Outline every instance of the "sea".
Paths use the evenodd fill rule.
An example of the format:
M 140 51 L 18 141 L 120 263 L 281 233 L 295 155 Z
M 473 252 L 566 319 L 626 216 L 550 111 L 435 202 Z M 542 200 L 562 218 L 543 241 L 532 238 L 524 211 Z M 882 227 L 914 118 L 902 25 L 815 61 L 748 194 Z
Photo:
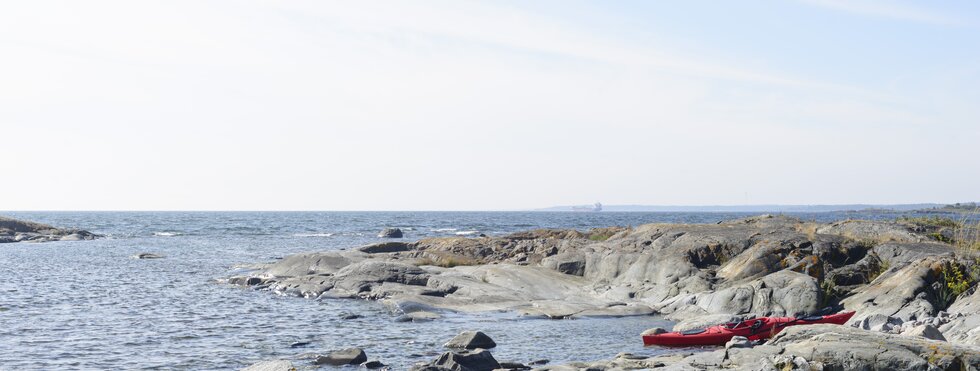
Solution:
M 553 320 L 522 318 L 512 313 L 444 313 L 444 318 L 429 322 L 395 322 L 397 315 L 378 302 L 349 299 L 313 300 L 230 286 L 221 280 L 247 271 L 252 263 L 273 262 L 289 254 L 344 249 L 381 241 L 376 235 L 385 227 L 401 228 L 407 241 L 439 236 L 501 235 L 535 228 L 570 228 L 582 230 L 610 226 L 635 226 L 651 222 L 710 223 L 759 214 L 755 213 L 559 212 L 0 212 L 0 215 L 65 227 L 83 228 L 107 237 L 92 241 L 0 244 L 0 370 L 89 370 L 126 369 L 235 370 L 266 359 L 291 359 L 302 368 L 311 366 L 310 356 L 355 346 L 395 370 L 405 370 L 415 363 L 432 360 L 444 351 L 441 345 L 463 330 L 482 330 L 499 344 L 491 352 L 498 361 L 523 362 L 546 360 L 551 364 L 612 358 L 619 352 L 652 355 L 672 350 L 643 347 L 639 333 L 650 327 L 670 327 L 670 323 L 657 316 Z M 894 220 L 905 213 L 876 211 L 787 214 L 812 222 L 854 219 Z M 146 252 L 164 255 L 164 259 L 139 260 L 132 255 Z M 342 320 L 345 314 L 360 314 L 362 318 Z

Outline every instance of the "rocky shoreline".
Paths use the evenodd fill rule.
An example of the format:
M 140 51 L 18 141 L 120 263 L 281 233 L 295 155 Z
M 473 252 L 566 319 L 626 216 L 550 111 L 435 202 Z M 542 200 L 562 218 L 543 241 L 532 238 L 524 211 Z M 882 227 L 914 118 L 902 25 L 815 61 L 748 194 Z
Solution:
M 92 240 L 103 236 L 79 229 L 67 229 L 59 228 L 44 224 L 14 219 L 0 216 L 0 243 L 29 242 L 70 241 Z
M 657 315 L 679 322 L 675 329 L 702 327 L 752 316 L 792 316 L 812 313 L 831 304 L 858 312 L 846 326 L 805 326 L 789 329 L 764 345 L 686 355 L 679 353 L 650 358 L 621 355 L 606 361 L 541 367 L 546 370 L 667 368 L 672 369 L 968 369 L 980 367 L 980 294 L 975 293 L 980 261 L 971 250 L 957 249 L 951 236 L 976 236 L 976 230 L 950 232 L 950 226 L 897 222 L 843 221 L 831 223 L 811 223 L 788 217 L 767 215 L 712 224 L 649 224 L 633 228 L 613 227 L 582 232 L 571 230 L 536 230 L 499 237 L 431 238 L 413 242 L 385 242 L 349 250 L 293 255 L 246 275 L 229 278 L 230 283 L 273 292 L 322 300 L 349 298 L 379 300 L 407 320 L 437 320 L 441 311 L 514 311 L 526 316 L 561 319 L 574 317 Z

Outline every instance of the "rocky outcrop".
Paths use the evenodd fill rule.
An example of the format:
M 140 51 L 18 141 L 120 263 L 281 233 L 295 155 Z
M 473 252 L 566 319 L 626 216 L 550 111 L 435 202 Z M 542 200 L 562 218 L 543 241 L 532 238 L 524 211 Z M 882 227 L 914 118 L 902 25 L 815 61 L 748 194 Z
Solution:
M 858 312 L 850 324 L 884 333 L 939 338 L 925 324 L 939 329 L 950 343 L 974 344 L 978 339 L 980 300 L 972 292 L 953 299 L 944 288 L 944 269 L 952 264 L 966 264 L 950 245 L 939 243 L 913 226 L 895 222 L 850 221 L 825 224 L 810 223 L 787 217 L 766 215 L 712 224 L 650 224 L 632 228 L 613 228 L 586 232 L 543 229 L 496 237 L 459 237 L 431 238 L 409 243 L 389 242 L 348 250 L 289 256 L 247 276 L 231 278 L 229 282 L 280 293 L 320 299 L 355 298 L 382 300 L 394 314 L 408 321 L 439 319 L 438 311 L 514 311 L 526 316 L 557 318 L 661 314 L 679 322 L 675 330 L 696 328 L 762 315 L 792 316 L 812 313 L 827 305 L 839 303 Z M 935 320 L 947 308 L 951 316 Z
M 44 224 L 20 220 L 4 217 L 0 217 L 0 243 L 23 242 L 73 241 L 90 240 L 102 237 L 102 236 L 84 230 L 76 229 L 63 229 Z

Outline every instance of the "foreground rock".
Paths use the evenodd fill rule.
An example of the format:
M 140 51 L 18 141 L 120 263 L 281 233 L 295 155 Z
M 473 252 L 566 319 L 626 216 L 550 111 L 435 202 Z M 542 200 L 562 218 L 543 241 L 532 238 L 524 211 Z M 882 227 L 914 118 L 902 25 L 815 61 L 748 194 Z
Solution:
M 954 345 L 939 341 L 888 334 L 844 326 L 830 325 L 807 325 L 787 328 L 766 344 L 752 347 L 730 347 L 714 351 L 692 354 L 677 353 L 647 358 L 622 353 L 614 359 L 597 362 L 584 362 L 538 368 L 537 370 L 637 369 L 655 368 L 665 370 L 708 370 L 723 369 L 758 370 L 963 370 L 980 368 L 980 348 Z
M 92 240 L 103 236 L 83 230 L 77 229 L 63 229 L 44 224 L 20 220 L 4 217 L 0 217 L 0 243 L 23 242 L 73 241 Z
M 787 217 L 761 216 L 710 224 L 650 224 L 632 228 L 603 228 L 584 232 L 569 230 L 535 230 L 498 237 L 461 237 L 431 238 L 409 243 L 389 242 L 349 250 L 291 255 L 247 276 L 231 278 L 229 282 L 284 294 L 320 299 L 353 298 L 379 300 L 406 321 L 437 319 L 439 310 L 464 311 L 513 311 L 529 317 L 558 318 L 662 314 L 679 322 L 677 329 L 697 328 L 763 315 L 792 316 L 812 313 L 828 305 L 837 304 L 858 312 L 850 324 L 882 332 L 939 338 L 930 329 L 911 330 L 923 324 L 934 326 L 949 342 L 975 345 L 980 338 L 980 296 L 972 292 L 957 296 L 948 292 L 950 272 L 972 272 L 971 258 L 959 255 L 950 245 L 935 241 L 918 226 L 896 222 L 849 221 L 826 224 L 810 223 Z

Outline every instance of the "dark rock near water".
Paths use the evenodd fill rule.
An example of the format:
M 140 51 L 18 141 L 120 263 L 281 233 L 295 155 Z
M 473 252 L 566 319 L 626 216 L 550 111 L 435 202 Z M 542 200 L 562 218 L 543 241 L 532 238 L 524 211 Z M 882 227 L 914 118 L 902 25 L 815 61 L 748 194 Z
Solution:
M 133 258 L 138 259 L 161 259 L 165 257 L 162 255 L 152 253 L 144 252 L 145 253 L 140 253 L 133 256 Z
M 385 228 L 385 229 L 381 231 L 378 235 L 379 238 L 402 238 L 403 236 L 403 232 L 398 228 Z
M 455 371 L 490 371 L 501 368 L 501 366 L 488 350 L 481 349 L 471 350 L 455 352 L 447 352 L 443 354 L 429 365 Z
M 444 345 L 445 347 L 450 348 L 473 349 L 481 348 L 488 349 L 496 347 L 496 343 L 491 338 L 481 331 L 464 331 L 456 336 Z
M 305 347 L 311 344 L 311 342 L 306 341 L 302 341 L 300 342 L 294 342 L 290 344 L 290 348 L 296 348 Z
M 361 348 L 348 348 L 343 350 L 333 351 L 326 355 L 317 356 L 313 364 L 322 365 L 332 365 L 336 366 L 345 365 L 359 365 L 367 361 L 366 353 Z
M 369 369 L 377 369 L 385 367 L 386 365 L 381 362 L 377 360 L 370 360 L 361 364 L 361 366 L 366 368 Z
M 500 368 L 500 369 L 509 370 L 529 370 L 532 368 L 528 366 L 521 363 L 515 362 L 499 362 Z
M 363 252 L 371 254 L 380 253 L 384 253 L 401 252 L 410 250 L 410 246 L 406 243 L 400 242 L 384 242 L 382 243 L 373 244 L 360 247 L 356 250 Z

